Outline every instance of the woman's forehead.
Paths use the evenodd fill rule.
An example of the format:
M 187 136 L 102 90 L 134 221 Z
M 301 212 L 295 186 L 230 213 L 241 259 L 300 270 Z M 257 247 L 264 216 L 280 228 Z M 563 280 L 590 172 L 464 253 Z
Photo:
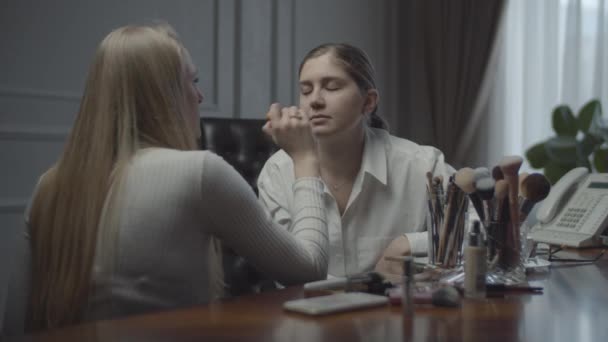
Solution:
M 348 78 L 348 75 L 342 64 L 330 53 L 324 53 L 326 54 L 311 58 L 304 63 L 300 75 L 300 81 L 325 77 L 344 78 Z

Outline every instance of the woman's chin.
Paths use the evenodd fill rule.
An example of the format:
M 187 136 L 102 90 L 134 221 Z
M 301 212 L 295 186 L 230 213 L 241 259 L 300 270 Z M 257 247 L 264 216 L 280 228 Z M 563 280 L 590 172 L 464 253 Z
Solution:
M 330 136 L 331 135 L 335 132 L 334 131 L 331 127 L 325 126 L 317 126 L 313 125 L 311 129 L 312 134 L 316 137 Z

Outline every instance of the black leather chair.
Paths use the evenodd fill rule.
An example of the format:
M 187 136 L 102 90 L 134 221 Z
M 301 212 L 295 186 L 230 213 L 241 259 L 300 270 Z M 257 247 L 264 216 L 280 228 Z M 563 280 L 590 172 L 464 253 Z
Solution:
M 250 185 L 257 195 L 257 178 L 265 162 L 277 149 L 272 140 L 261 131 L 266 120 L 223 118 L 201 118 L 201 148 L 212 151 L 221 156 L 239 172 Z
M 225 118 L 201 118 L 201 148 L 212 151 L 221 156 L 239 172 L 250 185 L 257 196 L 257 179 L 265 161 L 278 149 L 271 139 L 264 134 L 262 130 L 265 120 Z M 224 246 L 223 260 L 227 294 L 234 296 L 276 288 L 274 282 L 261 274 L 243 258 L 237 255 L 231 250 Z

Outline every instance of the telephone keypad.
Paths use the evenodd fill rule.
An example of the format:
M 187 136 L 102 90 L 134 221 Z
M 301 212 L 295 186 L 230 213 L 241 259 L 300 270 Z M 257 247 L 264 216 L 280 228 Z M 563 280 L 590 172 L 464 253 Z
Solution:
M 601 200 L 606 200 L 606 198 L 598 198 L 594 196 L 587 196 L 582 197 L 577 201 L 580 207 L 571 207 L 567 209 L 557 223 L 557 226 L 566 229 L 571 229 L 578 232 L 582 230 L 583 224 L 587 221 L 591 214 L 598 205 Z
M 579 231 L 582 226 L 578 224 L 583 221 L 584 221 L 583 217 L 586 219 L 588 213 L 588 209 L 583 207 L 571 207 L 566 210 L 557 224 L 557 226 L 564 228 L 575 229 L 573 230 Z M 591 199 L 587 197 L 581 199 L 581 202 L 587 202 Z

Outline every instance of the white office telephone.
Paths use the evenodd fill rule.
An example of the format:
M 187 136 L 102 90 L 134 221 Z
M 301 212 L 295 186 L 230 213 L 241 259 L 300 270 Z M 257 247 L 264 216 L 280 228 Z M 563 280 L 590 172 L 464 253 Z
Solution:
M 533 227 L 529 235 L 534 241 L 557 245 L 564 245 L 574 247 L 582 247 L 599 244 L 598 235 L 602 233 L 608 224 L 608 174 L 589 173 L 586 167 L 579 167 L 568 172 L 553 186 L 547 198 L 541 203 L 536 216 L 539 222 Z

